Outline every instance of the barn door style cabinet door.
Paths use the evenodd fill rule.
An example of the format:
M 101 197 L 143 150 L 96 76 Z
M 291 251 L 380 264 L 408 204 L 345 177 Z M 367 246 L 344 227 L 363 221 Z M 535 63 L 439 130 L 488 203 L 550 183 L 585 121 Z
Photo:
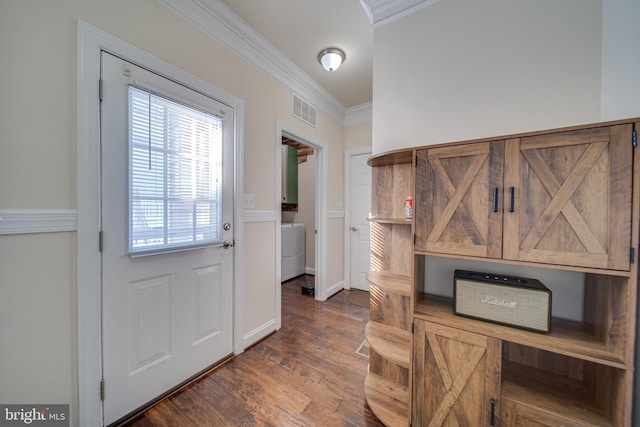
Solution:
M 472 256 L 596 268 L 626 270 L 630 268 L 632 149 L 631 139 L 633 124 L 626 124 L 514 138 L 505 141 L 485 142 L 417 150 L 416 193 L 416 231 L 416 250 L 462 256 Z
M 500 341 L 486 336 L 419 320 L 415 320 L 414 345 L 415 350 L 412 416 L 412 426 L 495 426 L 498 422 L 498 414 L 496 406 L 499 396 L 501 345 Z
M 518 138 L 507 140 L 505 146 L 505 176 L 504 259 L 618 270 L 630 270 L 632 160 L 633 156 L 632 124 L 624 124 Z
M 416 156 L 417 169 L 416 174 L 416 207 L 416 250 L 461 255 L 495 258 L 500 258 L 502 253 L 502 210 L 498 205 L 501 195 L 503 172 L 503 141 L 418 150 Z

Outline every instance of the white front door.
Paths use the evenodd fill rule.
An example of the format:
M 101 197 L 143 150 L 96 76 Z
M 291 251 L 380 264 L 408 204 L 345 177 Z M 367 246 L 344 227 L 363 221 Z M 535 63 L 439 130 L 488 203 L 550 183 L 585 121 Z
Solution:
M 105 395 L 104 402 L 104 424 L 110 424 L 149 402 L 198 373 L 232 354 L 233 228 L 233 109 L 197 92 L 108 54 L 102 53 L 101 150 L 102 296 L 103 370 Z
M 370 154 L 350 155 L 350 216 L 349 220 L 350 228 L 350 279 L 352 288 L 368 291 L 370 290 L 369 284 L 365 278 L 365 274 L 370 268 L 370 227 L 368 219 L 371 208 L 371 179 L 372 173 L 371 169 L 367 164 L 367 160 Z

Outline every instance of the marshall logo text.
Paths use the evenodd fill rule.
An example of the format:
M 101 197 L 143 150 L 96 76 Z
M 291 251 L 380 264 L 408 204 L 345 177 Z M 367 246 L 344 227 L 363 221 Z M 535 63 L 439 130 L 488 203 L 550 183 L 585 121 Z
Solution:
M 514 302 L 515 301 L 508 302 L 504 300 L 498 299 L 494 297 L 490 296 L 485 296 L 481 301 L 481 303 L 499 306 L 507 308 L 515 309 L 517 307 L 518 303 Z

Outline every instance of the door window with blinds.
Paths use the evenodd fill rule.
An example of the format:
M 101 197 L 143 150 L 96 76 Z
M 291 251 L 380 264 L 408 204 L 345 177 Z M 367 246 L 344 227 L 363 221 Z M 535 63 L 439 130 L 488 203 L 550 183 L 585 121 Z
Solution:
M 134 86 L 128 86 L 128 119 L 128 251 L 131 255 L 218 244 L 222 241 L 222 158 L 223 118 L 194 108 Z

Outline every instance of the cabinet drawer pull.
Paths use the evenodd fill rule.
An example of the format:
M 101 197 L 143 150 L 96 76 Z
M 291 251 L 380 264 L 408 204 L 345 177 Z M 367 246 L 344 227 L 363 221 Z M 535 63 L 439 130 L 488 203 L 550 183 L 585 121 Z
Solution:
M 498 202 L 499 194 L 499 188 L 497 187 L 495 187 L 494 192 L 494 208 L 493 212 L 496 213 L 498 212 L 498 206 L 499 200 Z
M 495 400 L 493 397 L 491 400 L 490 398 L 491 408 L 491 419 L 490 421 L 492 426 L 494 425 L 495 421 Z
M 515 189 L 512 185 L 512 187 L 510 187 L 510 207 L 509 212 L 514 212 L 515 210 Z

